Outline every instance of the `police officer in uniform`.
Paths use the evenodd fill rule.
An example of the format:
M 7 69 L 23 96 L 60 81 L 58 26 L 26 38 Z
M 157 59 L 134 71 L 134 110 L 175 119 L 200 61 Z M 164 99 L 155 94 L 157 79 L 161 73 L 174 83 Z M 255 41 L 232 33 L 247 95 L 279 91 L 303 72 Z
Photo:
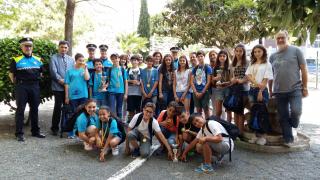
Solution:
M 30 113 L 29 113 L 31 121 L 31 132 L 33 137 L 41 138 L 45 138 L 44 134 L 40 133 L 40 129 L 38 125 L 38 108 L 40 101 L 40 88 L 39 84 L 40 78 L 42 74 L 43 68 L 43 64 L 40 58 L 32 55 L 33 45 L 33 40 L 30 38 L 24 38 L 19 41 L 23 55 L 19 56 L 14 59 L 10 65 L 10 71 L 9 75 L 10 79 L 15 85 L 15 95 L 17 108 L 15 117 L 16 123 L 16 136 L 18 141 L 25 141 L 23 130 L 24 113 L 25 109 L 27 103 L 29 103 L 30 109 Z
M 88 57 L 86 61 L 87 67 L 89 71 L 90 75 L 93 71 L 94 73 L 94 64 L 93 62 L 95 58 L 95 51 L 97 47 L 95 44 L 87 44 L 86 49 L 87 47 L 89 57 Z
M 103 44 L 99 46 L 100 52 L 100 56 L 101 54 L 100 59 L 102 60 L 103 64 L 104 71 L 106 72 L 108 68 L 112 67 L 113 64 L 111 60 L 108 59 L 107 54 L 108 46 L 104 44 Z

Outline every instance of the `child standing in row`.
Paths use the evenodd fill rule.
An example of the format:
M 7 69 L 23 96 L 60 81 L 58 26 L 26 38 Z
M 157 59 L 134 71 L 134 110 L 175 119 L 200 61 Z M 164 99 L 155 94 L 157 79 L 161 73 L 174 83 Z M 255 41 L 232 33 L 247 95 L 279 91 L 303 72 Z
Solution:
M 210 98 L 208 90 L 210 86 L 211 77 L 212 71 L 211 67 L 204 62 L 205 55 L 204 51 L 199 51 L 195 54 L 197 55 L 198 64 L 192 71 L 191 81 L 191 85 L 193 92 L 193 96 L 194 104 L 196 108 L 198 113 L 202 113 L 202 110 L 204 110 L 205 116 L 207 119 L 209 116 L 209 102 Z
M 157 99 L 158 91 L 157 86 L 158 88 L 158 71 L 157 69 L 153 67 L 153 59 L 151 56 L 147 56 L 146 60 L 147 66 L 146 68 L 142 70 L 141 75 L 141 84 L 142 100 L 142 107 L 144 107 L 145 102 L 151 101 L 155 104 L 157 103 Z
M 251 107 L 256 103 L 263 103 L 267 104 L 269 99 L 269 95 L 267 87 L 268 80 L 274 79 L 273 78 L 273 73 L 271 64 L 267 61 L 267 52 L 265 48 L 261 45 L 256 45 L 253 49 L 251 53 L 251 63 L 246 72 L 247 77 L 250 83 L 249 98 L 250 105 Z M 256 136 L 254 136 L 247 142 L 252 143 L 256 143 L 260 145 L 265 145 L 267 142 L 265 137 L 265 133 L 266 133 L 264 129 L 261 129 L 256 131 Z
M 140 112 L 141 100 L 142 99 L 141 92 L 141 70 L 138 66 L 139 61 L 138 63 L 139 58 L 135 55 L 130 58 L 130 59 L 132 67 L 130 68 L 128 68 L 128 96 L 127 103 L 128 119 L 128 123 L 136 113 Z
M 175 76 L 173 84 L 173 89 L 175 101 L 179 103 L 179 102 L 183 103 L 186 113 L 189 114 L 190 104 L 191 95 L 189 91 L 190 87 L 190 71 L 187 60 L 187 57 L 183 55 L 179 57 L 178 69 L 176 70 L 175 71 Z
M 105 72 L 103 72 L 103 69 L 102 60 L 98 59 L 96 59 L 92 62 L 94 63 L 95 71 L 91 73 L 91 76 L 89 82 L 89 87 L 90 85 L 89 91 L 90 97 L 96 100 L 98 107 L 103 106 L 101 105 L 106 105 L 105 99 L 106 97 L 106 92 L 104 92 L 102 91 L 107 89 L 108 83 L 107 81 Z
M 114 53 L 110 57 L 113 63 L 113 67 L 109 69 L 108 76 L 110 81 L 109 82 L 108 93 L 109 91 L 108 100 L 109 104 L 112 111 L 112 112 L 116 112 L 117 116 L 122 119 L 122 110 L 123 100 L 126 100 L 127 98 L 128 91 L 127 74 L 126 70 L 122 67 L 119 64 L 120 59 L 118 54 Z

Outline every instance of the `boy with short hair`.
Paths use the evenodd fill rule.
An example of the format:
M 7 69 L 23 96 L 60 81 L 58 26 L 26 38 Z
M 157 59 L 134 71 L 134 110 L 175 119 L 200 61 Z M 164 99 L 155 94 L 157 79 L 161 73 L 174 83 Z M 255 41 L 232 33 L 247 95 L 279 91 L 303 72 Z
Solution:
M 141 70 L 138 66 L 138 63 L 139 57 L 135 55 L 133 55 L 130 59 L 132 67 L 130 68 L 128 68 L 128 98 L 127 103 L 128 119 L 128 123 L 136 113 L 140 112 L 141 98 L 142 100 L 141 91 L 141 82 L 140 84 L 141 76 Z
M 112 112 L 116 113 L 119 118 L 122 119 L 122 108 L 123 100 L 127 100 L 128 88 L 127 77 L 127 73 L 125 69 L 121 67 L 119 63 L 120 61 L 119 55 L 117 53 L 113 53 L 110 57 L 113 63 L 113 66 L 109 69 L 107 74 L 109 81 L 108 91 L 109 93 L 108 98 L 108 102 Z
M 192 71 L 191 81 L 191 85 L 193 92 L 193 97 L 194 103 L 198 113 L 202 113 L 203 109 L 205 113 L 205 117 L 208 118 L 209 116 L 209 100 L 210 98 L 208 90 L 210 86 L 212 70 L 210 66 L 204 63 L 205 54 L 204 51 L 198 51 L 196 54 L 198 62 L 198 64 Z
M 143 102 L 152 101 L 156 105 L 158 92 L 157 90 L 158 84 L 158 70 L 153 67 L 153 60 L 152 56 L 147 56 L 146 60 L 147 64 L 147 67 L 141 71 L 141 85 L 142 91 L 141 89 L 142 95 L 142 100 Z M 144 105 L 144 103 L 142 103 L 142 108 Z
M 102 60 L 100 59 L 96 59 L 92 62 L 94 62 L 95 71 L 91 73 L 91 76 L 89 82 L 89 91 L 90 97 L 96 100 L 96 103 L 98 107 L 105 105 L 106 102 L 105 101 L 106 91 L 105 91 L 108 85 L 108 83 L 106 80 L 106 75 L 104 71 L 103 70 Z

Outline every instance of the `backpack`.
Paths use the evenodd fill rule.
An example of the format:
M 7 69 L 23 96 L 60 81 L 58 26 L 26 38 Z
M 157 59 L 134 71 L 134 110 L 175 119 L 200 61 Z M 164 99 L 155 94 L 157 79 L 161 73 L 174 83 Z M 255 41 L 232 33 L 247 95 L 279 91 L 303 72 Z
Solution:
M 65 132 L 69 132 L 74 130 L 74 127 L 78 117 L 83 113 L 84 113 L 87 119 L 87 123 L 86 127 L 88 127 L 90 124 L 89 114 L 86 111 L 84 105 L 80 105 L 77 109 L 75 113 L 71 116 L 72 117 L 68 119 L 62 131 Z M 78 131 L 76 130 L 75 134 L 78 135 Z
M 206 124 L 205 125 L 209 132 L 212 133 L 208 125 L 208 121 L 213 120 L 221 124 L 226 130 L 229 135 L 225 134 L 222 134 L 222 137 L 229 137 L 229 160 L 231 163 L 232 159 L 231 143 L 231 139 L 236 140 L 240 133 L 239 128 L 235 125 L 230 122 L 221 119 L 215 116 L 210 116 L 207 120 Z M 202 130 L 203 132 L 203 129 Z
M 152 137 L 154 134 L 152 127 L 153 118 L 150 118 L 148 125 L 148 129 L 150 140 L 151 145 L 152 143 Z M 136 122 L 136 123 L 132 129 L 134 129 L 139 126 L 141 122 L 143 117 L 143 113 L 140 113 Z
M 67 132 L 65 131 L 64 131 L 66 124 L 68 121 L 72 116 L 74 114 L 73 109 L 71 106 L 72 105 L 66 104 L 65 103 L 61 109 L 62 110 L 60 124 L 60 135 L 61 139 L 63 136 L 63 132 Z
M 110 118 L 108 122 L 108 128 L 106 134 L 107 135 L 109 135 L 110 127 L 113 119 L 114 120 L 115 120 L 117 124 L 117 127 L 121 134 L 122 135 L 121 140 L 119 143 L 120 144 L 125 141 L 126 137 L 126 132 L 124 126 L 126 125 L 123 122 L 116 117 L 112 117 L 114 118 Z M 103 121 L 101 124 L 101 128 L 103 128 Z M 105 138 L 107 138 L 106 136 Z
M 269 120 L 269 116 L 267 107 L 265 103 L 256 103 L 251 107 L 250 112 L 250 119 L 249 128 L 256 131 L 260 133 L 264 133 L 272 131 L 271 130 L 271 126 Z
M 241 113 L 243 110 L 243 101 L 242 92 L 243 86 L 241 85 L 235 85 L 230 87 L 231 92 L 230 93 L 224 100 L 223 102 L 223 106 L 227 109 L 225 110 L 231 111 L 237 113 Z

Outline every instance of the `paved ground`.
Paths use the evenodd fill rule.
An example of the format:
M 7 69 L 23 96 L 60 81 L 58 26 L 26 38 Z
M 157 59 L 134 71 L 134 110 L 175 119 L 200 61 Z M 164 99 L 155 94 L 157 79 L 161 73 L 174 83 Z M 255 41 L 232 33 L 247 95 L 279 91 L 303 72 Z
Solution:
M 198 174 L 192 171 L 201 162 L 201 158 L 196 156 L 188 163 L 174 163 L 167 161 L 165 156 L 153 156 L 130 174 L 125 177 L 125 179 L 187 179 L 319 179 L 320 175 L 320 123 L 319 119 L 320 115 L 319 107 L 320 94 L 320 90 L 311 90 L 309 98 L 303 100 L 304 110 L 299 130 L 311 137 L 311 149 L 305 152 L 274 154 L 270 154 L 253 152 L 236 148 L 233 154 L 233 160 L 230 164 L 226 159 L 221 166 L 215 167 L 215 172 L 209 175 L 205 174 Z M 16 142 L 13 135 L 14 131 L 14 117 L 7 107 L 0 105 L 0 175 L 0 179 L 70 179 L 108 179 L 134 160 L 129 157 L 122 155 L 115 157 L 108 156 L 106 162 L 102 163 L 98 162 L 98 152 L 84 152 L 80 143 L 73 140 L 62 139 L 48 135 L 46 139 L 39 140 L 31 137 L 29 127 L 25 131 L 27 140 L 24 144 Z M 53 105 L 51 101 L 41 105 L 40 112 L 41 126 L 43 131 L 49 134 L 49 130 L 51 121 L 51 114 Z

